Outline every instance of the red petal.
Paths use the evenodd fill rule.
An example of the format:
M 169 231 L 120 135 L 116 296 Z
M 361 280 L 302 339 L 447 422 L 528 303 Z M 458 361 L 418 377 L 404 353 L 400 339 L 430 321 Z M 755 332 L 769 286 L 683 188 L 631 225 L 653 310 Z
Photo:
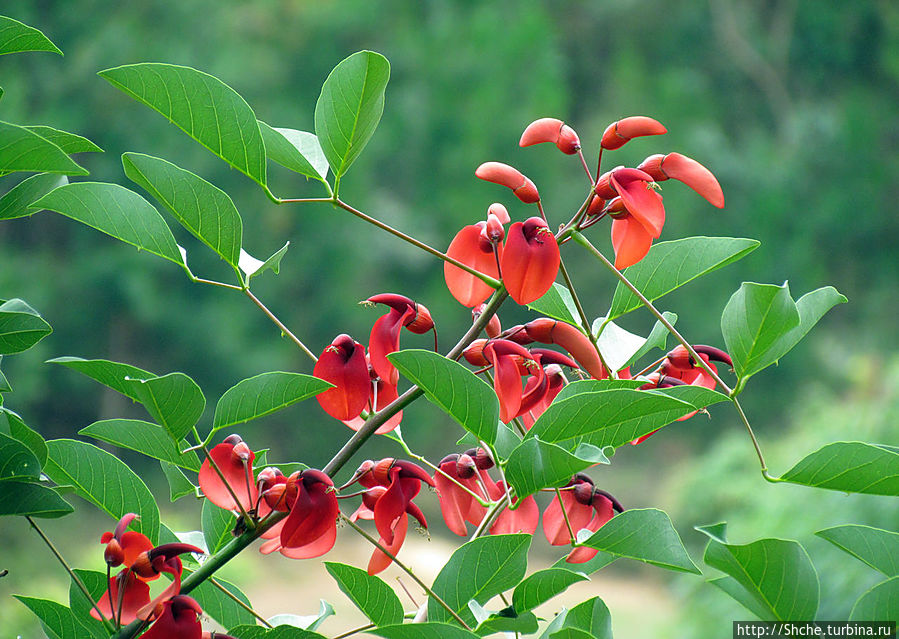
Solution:
M 476 225 L 469 225 L 462 228 L 453 239 L 447 250 L 447 255 L 468 266 L 491 277 L 498 278 L 498 272 L 493 252 L 484 252 L 480 247 L 480 227 Z M 445 261 L 444 266 L 444 274 L 447 287 L 455 299 L 465 306 L 472 307 L 486 300 L 495 290 L 476 277 Z M 502 257 L 502 244 L 497 247 Z
M 495 522 L 490 529 L 490 534 L 509 534 L 520 533 L 533 534 L 537 527 L 539 520 L 539 509 L 533 496 L 528 496 L 515 510 L 505 509 L 497 518 Z
M 397 399 L 398 393 L 396 385 L 387 384 L 382 380 L 376 381 L 377 391 L 377 405 L 375 410 L 379 411 Z M 374 432 L 377 434 L 383 434 L 391 431 L 401 424 L 403 415 L 403 411 L 399 411 L 391 417 Z M 358 416 L 350 420 L 341 420 L 349 427 L 357 432 L 363 425 L 367 421 Z M 365 408 L 371 412 L 371 398 Z
M 610 150 L 619 148 L 632 138 L 641 136 L 665 134 L 667 130 L 662 124 L 651 118 L 644 116 L 630 116 L 622 119 L 609 125 L 603 134 L 601 144 L 603 148 Z
M 392 555 L 396 556 L 400 549 L 405 539 L 408 526 L 408 517 L 404 512 L 395 525 L 392 542 L 388 543 L 382 538 L 378 542 L 387 549 Z M 368 565 L 368 575 L 374 575 L 384 570 L 392 563 L 392 559 L 378 549 L 375 549 Z
M 587 526 L 594 514 L 594 510 L 591 506 L 579 503 L 575 498 L 572 490 L 562 490 L 560 493 L 562 506 L 559 502 L 559 498 L 554 498 L 544 512 L 543 517 L 543 530 L 547 540 L 552 545 L 566 545 L 570 543 L 569 533 L 562 510 L 563 505 L 572 530 L 575 534 L 581 529 Z
M 402 483 L 399 479 L 400 468 L 394 468 L 390 470 L 391 483 L 387 490 L 378 500 L 374 508 L 374 518 L 377 529 L 382 539 L 389 544 L 393 542 L 396 524 L 400 517 L 405 515 L 408 499 Z
M 465 521 L 474 500 L 472 496 L 463 490 L 452 481 L 441 473 L 437 472 L 434 476 L 442 515 L 447 527 L 454 533 L 460 536 L 467 536 Z M 455 467 L 456 463 L 452 461 L 447 464 L 441 464 L 441 469 L 450 474 L 454 475 L 449 466 Z
M 318 557 L 324 555 L 332 549 L 336 540 L 336 525 L 330 527 L 319 537 L 308 544 L 296 547 L 283 547 L 279 548 L 281 554 L 287 557 L 295 559 L 304 559 Z
M 193 599 L 185 596 L 180 596 L 164 603 L 165 607 L 163 612 L 149 630 L 142 635 L 142 639 L 202 639 L 202 626 L 198 617 L 200 611 L 199 607 Z M 185 599 L 193 603 L 195 607 L 181 604 Z
M 122 597 L 121 622 L 127 624 L 136 619 L 138 610 L 151 601 L 149 585 L 139 579 L 129 571 L 125 574 L 125 568 L 119 575 L 126 574 L 124 589 Z M 98 601 L 98 606 L 106 619 L 113 619 L 113 606 L 118 606 L 119 596 L 118 584 L 119 576 L 109 578 L 107 590 Z M 99 619 L 97 612 L 92 608 L 90 612 L 92 617 Z
M 522 390 L 521 379 L 516 362 L 512 357 L 496 354 L 495 343 L 490 342 L 485 349 L 485 354 L 494 366 L 494 388 L 500 404 L 500 420 L 506 424 L 518 414 L 522 398 Z
M 258 493 L 252 473 L 252 464 L 255 458 L 254 454 L 251 450 L 245 464 L 233 452 L 235 445 L 225 442 L 215 446 L 210 452 L 211 457 L 227 482 L 227 486 L 216 471 L 211 465 L 208 459 L 204 459 L 199 474 L 199 484 L 205 496 L 215 505 L 228 510 L 237 510 L 238 506 L 228 489 L 228 485 L 240 501 L 240 505 L 246 510 L 253 508 L 258 497 Z
M 552 285 L 558 272 L 560 261 L 559 248 L 554 236 L 541 218 L 532 217 L 524 223 L 516 222 L 510 227 L 501 261 L 503 281 L 512 298 L 519 304 L 525 305 L 542 297 Z
M 530 146 L 536 144 L 548 142 L 555 143 L 559 138 L 563 122 L 555 118 L 541 118 L 528 125 L 522 134 L 519 144 L 522 147 Z
M 144 534 L 134 531 L 126 531 L 121 535 L 120 542 L 121 547 L 124 552 L 124 559 L 123 563 L 126 567 L 130 567 L 136 559 L 138 555 L 153 548 L 153 544 Z
M 612 502 L 604 496 L 599 495 L 593 501 L 600 500 L 595 507 L 595 514 L 586 528 L 593 532 L 598 531 L 600 527 L 610 520 L 614 514 Z M 565 561 L 568 563 L 583 563 L 588 561 L 594 557 L 598 553 L 597 549 L 586 547 L 578 547 L 573 550 Z
M 620 169 L 613 172 L 611 176 L 611 184 L 621 198 L 628 212 L 641 223 L 654 239 L 659 237 L 665 221 L 665 213 L 662 198 L 656 191 L 649 187 L 648 175 L 636 169 Z
M 405 322 L 415 316 L 415 309 L 408 306 L 404 312 L 400 312 L 392 308 L 389 313 L 379 318 L 374 324 L 370 335 L 369 348 L 369 358 L 373 369 L 381 379 L 392 385 L 397 385 L 399 374 L 395 367 L 386 359 L 386 355 L 399 350 L 399 337 L 401 329 Z
M 370 376 L 363 346 L 346 335 L 340 335 L 323 352 L 313 370 L 313 375 L 336 386 L 315 396 L 326 413 L 340 420 L 349 420 L 358 416 L 365 407 L 370 395 Z
M 310 482 L 312 486 L 307 486 L 305 481 L 298 481 L 300 489 L 282 530 L 281 539 L 282 547 L 297 548 L 311 544 L 323 535 L 329 532 L 329 528 L 336 527 L 336 519 L 339 513 L 337 501 L 333 486 L 322 482 Z
M 478 167 L 475 172 L 476 177 L 491 182 L 502 185 L 514 190 L 524 186 L 527 178 L 518 170 L 506 164 L 498 162 L 485 162 Z
M 677 153 L 669 153 L 661 163 L 661 170 L 670 178 L 679 180 L 688 186 L 716 207 L 723 208 L 724 204 L 724 196 L 719 183 L 712 173 L 700 163 L 690 158 Z
M 642 224 L 637 221 L 632 215 L 627 215 L 621 218 L 613 219 L 611 230 L 612 243 L 615 251 L 615 267 L 620 270 L 637 263 L 648 253 L 653 239 Z

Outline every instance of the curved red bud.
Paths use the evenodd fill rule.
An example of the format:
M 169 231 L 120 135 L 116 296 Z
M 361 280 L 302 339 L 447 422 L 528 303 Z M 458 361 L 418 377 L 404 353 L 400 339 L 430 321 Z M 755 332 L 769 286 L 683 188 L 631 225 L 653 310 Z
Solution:
M 642 260 L 650 250 L 653 238 L 644 225 L 631 215 L 626 215 L 613 219 L 611 229 L 611 236 L 615 257 L 615 267 L 620 270 L 628 267 Z
M 603 134 L 601 142 L 602 148 L 609 150 L 618 149 L 634 137 L 665 134 L 667 130 L 662 124 L 652 118 L 644 116 L 630 116 L 614 122 L 607 127 Z
M 511 220 L 507 208 L 502 204 L 498 202 L 494 202 L 487 208 L 488 217 L 492 214 L 498 219 L 500 223 L 504 225 L 509 223 Z
M 494 244 L 502 241 L 505 236 L 505 230 L 499 219 L 494 214 L 489 214 L 484 231 L 489 241 Z
M 481 248 L 480 241 L 481 228 L 477 225 L 469 225 L 462 228 L 453 239 L 447 250 L 448 256 L 484 274 L 495 278 L 499 277 L 495 258 L 492 249 L 486 251 Z M 447 262 L 444 262 L 444 274 L 447 287 L 455 299 L 465 306 L 471 307 L 484 302 L 495 290 L 473 275 Z M 503 248 L 502 244 L 498 244 L 497 249 L 501 257 Z
M 485 366 L 490 363 L 487 359 L 484 353 L 484 350 L 489 341 L 482 338 L 473 341 L 463 352 L 463 355 L 468 362 L 474 366 Z
M 713 174 L 705 167 L 697 161 L 678 153 L 671 153 L 663 157 L 659 155 L 649 156 L 638 168 L 647 172 L 657 181 L 668 179 L 675 179 L 684 183 L 716 207 L 723 208 L 724 204 L 724 195 L 719 183 Z
M 718 361 L 724 363 L 729 366 L 733 367 L 732 359 L 727 353 L 722 350 L 715 347 L 704 345 L 695 345 L 694 349 L 697 353 L 707 355 L 709 360 Z
M 501 162 L 485 162 L 476 169 L 475 174 L 478 178 L 508 187 L 523 203 L 536 203 L 540 198 L 536 187 L 532 181 L 515 168 Z
M 654 238 L 659 238 L 665 220 L 665 214 L 662 197 L 650 187 L 653 183 L 650 176 L 642 171 L 635 169 L 624 168 L 613 171 L 610 180 L 612 186 L 621 198 L 627 211 L 639 221 Z
M 501 263 L 503 282 L 510 295 L 518 304 L 525 305 L 542 297 L 552 285 L 558 273 L 560 262 L 559 248 L 554 235 L 542 218 L 533 217 L 523 222 L 516 222 L 510 227 Z
M 346 334 L 340 334 L 322 353 L 313 370 L 314 376 L 334 384 L 336 388 L 331 388 L 315 396 L 326 413 L 340 420 L 349 420 L 358 416 L 365 407 L 370 395 L 370 377 L 364 347 Z
M 491 317 L 484 330 L 490 339 L 498 337 L 502 330 L 500 321 L 498 315 L 494 313 Z M 477 321 L 486 308 L 486 305 L 482 303 L 472 308 L 472 322 Z
M 596 349 L 582 332 L 572 325 L 547 318 L 540 318 L 525 325 L 528 336 L 536 341 L 546 344 L 557 344 L 563 348 L 595 379 L 605 379 L 608 375 L 600 360 Z
M 399 476 L 404 479 L 417 479 L 433 487 L 435 485 L 430 475 L 423 469 L 419 466 L 407 460 L 396 460 L 394 463 L 394 467 L 399 468 L 400 472 Z
M 542 118 L 533 122 L 524 130 L 519 143 L 521 147 L 547 142 L 554 143 L 564 154 L 575 154 L 581 147 L 579 139 L 575 131 L 556 118 Z
M 420 304 L 405 296 L 387 293 L 389 294 L 380 294 L 369 297 L 365 302 L 373 304 L 378 303 L 385 304 L 400 313 L 405 313 L 411 307 L 415 313 L 404 321 L 403 325 L 410 331 L 417 334 L 422 334 L 434 329 L 434 324 L 430 312 L 424 305 Z
M 252 466 L 256 455 L 241 441 L 237 444 L 226 441 L 213 447 L 209 454 L 222 476 L 212 467 L 208 458 L 203 461 L 199 474 L 199 484 L 205 496 L 215 505 L 228 510 L 237 510 L 242 507 L 245 511 L 254 508 L 258 495 L 258 490 L 254 479 Z M 239 501 L 239 505 L 235 502 L 232 491 Z M 222 481 L 223 476 L 227 484 Z

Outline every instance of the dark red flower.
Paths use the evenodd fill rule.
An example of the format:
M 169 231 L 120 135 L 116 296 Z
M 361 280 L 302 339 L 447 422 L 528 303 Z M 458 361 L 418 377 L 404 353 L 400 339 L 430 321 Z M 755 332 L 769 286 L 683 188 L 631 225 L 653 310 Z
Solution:
M 376 321 L 371 332 L 369 344 L 369 356 L 371 366 L 380 379 L 390 385 L 396 386 L 399 375 L 397 369 L 385 358 L 389 354 L 399 350 L 399 336 L 401 328 L 405 327 L 413 333 L 421 334 L 434 329 L 434 323 L 427 308 L 402 295 L 392 294 L 380 294 L 368 298 L 365 302 L 373 304 L 379 303 L 387 305 L 392 309 Z
M 511 297 L 519 304 L 525 305 L 542 297 L 552 285 L 559 270 L 560 260 L 559 248 L 554 235 L 542 218 L 532 217 L 525 221 L 512 224 L 507 235 L 504 251 L 501 260 L 502 280 Z
M 337 336 L 323 352 L 314 366 L 313 375 L 336 386 L 318 394 L 316 398 L 326 413 L 341 421 L 350 420 L 359 416 L 369 400 L 371 392 L 369 370 L 365 355 L 365 347 L 352 339 L 349 335 L 343 334 Z
M 545 344 L 552 344 L 559 345 L 569 353 L 583 369 L 587 371 L 594 379 L 604 379 L 610 376 L 603 366 L 596 349 L 583 332 L 569 324 L 548 318 L 540 318 L 527 323 L 522 327 L 515 327 L 506 331 L 507 338 L 516 342 L 526 344 L 536 341 Z
M 454 533 L 461 536 L 468 536 L 466 522 L 477 525 L 486 513 L 486 509 L 474 496 L 482 493 L 476 477 L 477 468 L 474 459 L 467 454 L 455 453 L 445 456 L 438 465 L 439 471 L 435 473 L 434 478 L 442 514 L 447 527 Z
M 639 390 L 649 390 L 657 388 L 669 388 L 680 385 L 686 385 L 686 382 L 680 379 L 664 375 L 657 372 L 647 376 L 647 383 L 639 387 Z M 630 442 L 633 445 L 637 445 L 643 442 L 659 430 L 657 429 Z M 692 411 L 676 420 L 681 421 L 690 418 L 697 412 Z
M 258 497 L 258 493 L 253 476 L 253 465 L 255 455 L 237 434 L 228 437 L 210 451 L 209 456 L 215 464 L 214 468 L 208 459 L 204 460 L 199 473 L 199 484 L 205 496 L 215 505 L 228 510 L 238 510 L 241 506 L 245 512 L 254 508 Z M 237 496 L 240 506 L 235 501 L 232 493 Z
M 548 142 L 554 143 L 563 153 L 571 155 L 577 153 L 581 146 L 577 133 L 562 121 L 555 118 L 541 118 L 528 125 L 521 136 L 519 144 L 522 147 Z
M 595 532 L 613 516 L 615 511 L 623 513 L 623 508 L 619 502 L 607 492 L 597 489 L 591 479 L 583 473 L 578 473 L 549 505 L 543 515 L 543 527 L 546 538 L 553 545 L 565 545 L 571 543 L 579 531 L 583 529 Z M 585 547 L 578 547 L 571 552 L 566 561 L 570 563 L 583 563 L 594 557 L 598 550 Z
M 617 500 L 608 493 L 594 487 L 591 492 L 590 503 L 594 511 L 593 517 L 584 528 L 592 532 L 598 531 L 600 527 L 610 520 L 616 512 L 623 512 L 623 508 Z M 595 557 L 599 550 L 588 547 L 578 547 L 573 550 L 566 559 L 566 563 L 584 563 Z
M 512 500 L 512 508 L 506 508 L 499 515 L 489 529 L 489 534 L 507 534 L 520 533 L 533 534 L 539 524 L 539 509 L 533 496 L 529 496 L 520 501 L 516 496 Z M 485 470 L 480 470 L 480 475 L 492 500 L 497 501 L 503 498 L 506 492 L 506 484 L 501 481 L 493 481 Z
M 716 385 L 715 379 L 701 366 L 695 363 L 692 357 L 683 345 L 679 345 L 668 353 L 660 369 L 662 374 L 681 380 L 688 384 L 700 385 L 713 390 Z M 717 374 L 717 369 L 711 361 L 718 361 L 732 367 L 731 358 L 723 351 L 714 347 L 703 345 L 693 345 L 694 349 L 707 365 Z
M 721 187 L 714 175 L 705 167 L 697 161 L 678 153 L 671 153 L 667 155 L 657 154 L 647 157 L 637 168 L 649 174 L 655 182 L 659 182 L 669 179 L 677 179 L 688 186 L 716 207 L 723 208 L 724 204 L 724 197 Z
M 138 578 L 130 569 L 126 568 L 108 580 L 108 588 L 97 602 L 99 608 L 105 618 L 112 620 L 118 619 L 120 624 L 127 624 L 138 618 L 138 612 L 150 603 L 150 589 L 148 583 Z M 91 608 L 90 615 L 96 619 L 100 619 L 96 609 Z
M 667 130 L 662 124 L 651 118 L 644 116 L 630 116 L 614 122 L 607 127 L 602 136 L 601 145 L 603 149 L 612 150 L 619 148 L 634 137 L 665 134 Z
M 519 416 L 525 428 L 530 429 L 536 421 L 546 410 L 562 389 L 566 383 L 561 367 L 557 364 L 551 364 L 544 367 L 544 375 L 547 383 L 545 391 L 542 396 L 532 405 L 525 410 L 522 410 Z
M 127 513 L 118 522 L 114 532 L 105 532 L 101 537 L 101 543 L 107 545 L 103 555 L 108 566 L 113 567 L 123 565 L 129 568 L 139 554 L 153 547 L 152 541 L 140 532 L 126 530 L 129 524 L 138 516 L 134 513 Z
M 201 639 L 203 633 L 199 615 L 203 612 L 198 603 L 191 597 L 184 595 L 177 595 L 161 603 L 161 610 L 156 616 L 156 620 L 150 628 L 142 635 L 142 639 Z
M 493 365 L 494 387 L 500 406 L 500 420 L 506 424 L 519 414 L 523 395 L 520 366 L 533 366 L 540 369 L 538 373 L 542 375 L 542 370 L 526 349 L 520 345 L 506 339 L 488 340 L 483 349 L 483 355 L 488 362 Z
M 339 511 L 336 494 L 332 480 L 324 473 L 318 470 L 308 469 L 290 476 L 285 485 L 286 502 L 290 511 L 281 528 L 279 539 L 281 554 L 296 559 L 316 557 L 326 553 L 333 547 L 336 539 L 336 524 Z

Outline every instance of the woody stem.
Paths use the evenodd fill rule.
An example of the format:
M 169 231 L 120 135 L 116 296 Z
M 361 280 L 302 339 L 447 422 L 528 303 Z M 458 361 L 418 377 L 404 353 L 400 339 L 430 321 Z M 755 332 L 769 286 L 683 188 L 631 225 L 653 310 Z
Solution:
M 451 616 L 467 630 L 471 630 L 471 627 L 438 595 L 420 579 L 415 574 L 413 571 L 400 561 L 381 544 L 364 530 L 346 516 L 341 513 L 340 518 L 357 532 L 388 557 L 413 579 L 425 592 L 447 611 Z
M 98 614 L 104 626 L 108 632 L 113 632 L 113 628 L 100 610 L 98 604 L 94 600 L 83 582 L 69 565 L 54 545 L 29 515 L 24 517 L 37 533 L 70 576 L 73 581 L 90 603 L 93 608 Z

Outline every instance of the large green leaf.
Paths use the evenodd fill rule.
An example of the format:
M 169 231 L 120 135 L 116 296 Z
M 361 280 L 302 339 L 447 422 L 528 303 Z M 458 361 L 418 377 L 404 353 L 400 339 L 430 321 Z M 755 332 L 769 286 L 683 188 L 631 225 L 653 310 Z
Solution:
M 544 442 L 537 438 L 527 438 L 510 453 L 505 470 L 506 478 L 515 489 L 519 498 L 524 498 L 544 488 L 564 486 L 575 473 L 582 471 L 596 463 L 609 463 L 599 450 L 592 448 L 580 447 L 576 450 L 578 454 L 573 454 L 556 444 Z
M 159 425 L 139 420 L 123 419 L 111 419 L 96 422 L 80 430 L 79 434 L 89 436 L 122 447 L 137 451 L 150 457 L 176 465 L 197 473 L 200 468 L 200 462 L 196 453 L 192 451 L 185 453 L 181 453 L 183 442 L 175 442 L 167 431 Z
M 527 566 L 527 553 L 531 540 L 531 535 L 516 534 L 481 537 L 465 543 L 456 550 L 435 578 L 432 589 L 448 605 L 472 627 L 476 621 L 468 606 L 468 601 L 473 600 L 482 605 L 494 596 L 517 585 L 524 576 Z M 436 622 L 451 622 L 452 618 L 447 611 L 434 600 L 428 599 L 428 620 Z
M 168 462 L 160 460 L 160 465 L 163 472 L 169 485 L 171 503 L 181 498 L 196 493 L 196 487 L 187 477 L 180 467 Z
M 30 516 L 44 518 L 57 518 L 68 514 L 74 511 L 71 505 L 62 499 L 56 491 L 40 483 L 28 481 L 5 480 L 0 483 L 0 516 Z
M 256 625 L 243 624 L 232 628 L 227 633 L 240 639 L 326 639 L 323 635 L 315 632 L 288 625 L 277 625 L 273 628 L 269 629 Z
M 391 587 L 378 577 L 370 575 L 365 571 L 348 565 L 334 562 L 325 562 L 326 569 L 337 582 L 342 592 L 377 626 L 382 626 L 402 623 L 403 617 L 403 610 L 401 602 Z
M 274 128 L 259 120 L 258 124 L 263 137 L 268 158 L 286 168 L 325 183 L 329 167 L 327 160 L 315 134 L 287 128 Z
M 706 564 L 723 572 L 732 579 L 714 583 L 765 621 L 779 621 L 790 620 L 805 621 L 814 619 L 818 607 L 819 587 L 817 574 L 805 549 L 797 541 L 777 539 L 762 539 L 743 545 L 727 543 L 724 537 L 726 529 L 724 524 L 696 528 L 707 535 L 710 540 L 704 556 Z
M 48 452 L 46 443 L 42 436 L 34 430 L 27 426 L 20 416 L 16 413 L 4 407 L 0 407 L 0 433 L 8 434 L 12 437 L 28 447 L 37 459 L 39 467 L 43 467 L 47 460 Z
M 32 125 L 24 127 L 48 140 L 59 147 L 67 154 L 86 152 L 104 152 L 101 148 L 86 138 L 82 136 L 48 126 L 40 125 Z
M 134 182 L 143 188 L 172 213 L 179 223 L 198 239 L 208 246 L 233 267 L 237 268 L 242 242 L 242 221 L 233 201 L 226 193 L 200 177 L 165 160 L 147 155 L 135 153 L 126 153 L 121 157 L 125 174 Z
M 580 581 L 589 580 L 586 576 L 562 568 L 550 568 L 533 573 L 519 583 L 514 589 L 512 599 L 512 606 L 517 614 L 531 610 L 544 603 L 563 592 L 570 586 Z
M 61 186 L 33 203 L 31 208 L 51 210 L 83 223 L 124 242 L 169 260 L 183 267 L 183 259 L 170 229 L 160 214 L 152 205 L 137 194 L 119 185 L 103 183 L 80 182 Z
M 73 579 L 69 585 L 69 606 L 78 623 L 82 625 L 94 639 L 107 639 L 109 635 L 101 622 L 90 615 L 93 607 Z M 79 569 L 74 569 L 75 573 L 87 589 L 94 601 L 99 601 L 108 587 L 106 575 L 98 571 Z
M 191 591 L 190 596 L 197 600 L 204 612 L 226 628 L 244 624 L 255 624 L 255 617 L 247 609 L 241 606 L 212 583 L 207 580 L 200 583 L 200 585 Z M 235 585 L 223 579 L 216 577 L 216 581 L 246 605 L 250 607 L 250 602 L 246 595 Z
M 760 243 L 756 240 L 740 238 L 710 237 L 691 237 L 672 241 L 656 243 L 641 261 L 625 270 L 624 274 L 645 297 L 652 301 L 699 277 L 740 259 L 758 247 Z M 619 283 L 614 293 L 608 317 L 613 319 L 640 307 L 642 303 L 628 288 Z
M 899 624 L 899 577 L 894 577 L 878 584 L 863 594 L 855 603 L 849 617 L 853 621 L 891 621 Z
M 213 424 L 213 430 L 217 430 L 246 422 L 272 413 L 313 396 L 330 388 L 332 384 L 312 376 L 286 372 L 267 372 L 251 378 L 245 379 L 226 391 L 217 403 Z
M 899 453 L 889 448 L 860 442 L 833 442 L 808 455 L 782 476 L 781 480 L 814 487 L 853 493 L 860 493 L 895 496 L 899 495 Z
M 666 512 L 650 508 L 627 510 L 614 516 L 597 531 L 582 539 L 580 534 L 578 540 L 580 545 L 591 547 L 612 555 L 633 559 L 671 570 L 701 574 L 687 553 L 679 536 L 673 526 Z
M 528 432 L 526 438 L 537 437 L 544 441 L 561 443 L 567 450 L 580 443 L 585 442 L 600 448 L 607 446 L 617 447 L 663 426 L 692 411 L 694 406 L 673 397 L 659 393 L 622 388 L 574 395 L 562 401 L 555 400 Z
M 243 98 L 221 80 L 193 68 L 159 63 L 141 63 L 102 70 L 99 75 L 130 96 L 157 111 L 190 136 L 232 166 L 260 184 L 266 184 L 265 148 L 255 115 Z
M 51 326 L 32 308 L 25 301 L 18 299 L 11 299 L 0 304 L 0 355 L 12 354 L 27 350 L 52 332 Z
M 128 379 L 147 379 L 155 377 L 154 374 L 134 366 L 102 359 L 88 360 L 76 357 L 66 356 L 52 359 L 47 362 L 58 364 L 79 372 L 124 395 L 135 401 L 140 401 L 134 390 Z
M 17 599 L 32 611 L 40 620 L 42 625 L 51 637 L 57 639 L 84 639 L 85 628 L 77 621 L 73 612 L 66 606 L 49 600 L 19 595 L 13 595 Z
M 27 128 L 6 122 L 0 122 L 0 175 L 15 172 L 40 172 L 70 175 L 89 175 L 88 171 L 72 160 L 60 147 Z
M 581 603 L 569 610 L 564 609 L 548 626 L 540 639 L 611 639 L 612 635 L 610 612 L 604 602 L 598 597 L 594 597 Z
M 580 328 L 579 314 L 573 298 L 569 290 L 563 284 L 554 283 L 542 297 L 528 305 L 529 309 L 541 314 L 573 325 Z
M 68 183 L 67 176 L 47 173 L 40 173 L 27 178 L 11 189 L 0 198 L 0 220 L 7 219 L 12 219 L 30 216 L 38 211 L 28 208 L 34 201 L 58 187 Z
M 424 350 L 412 349 L 389 354 L 388 358 L 404 376 L 421 388 L 429 400 L 437 405 L 462 426 L 481 440 L 491 444 L 496 441 L 499 412 L 498 398 L 492 388 L 463 366 L 439 354 Z
M 618 559 L 617 556 L 602 552 L 598 552 L 593 558 L 585 562 L 577 563 L 569 563 L 566 556 L 561 557 L 551 566 L 554 568 L 560 568 L 579 573 L 589 575 L 609 565 Z
M 384 106 L 384 95 L 390 72 L 390 66 L 386 58 L 376 52 L 360 51 L 341 61 L 331 72 L 323 84 L 321 94 L 316 104 L 314 118 L 316 135 L 326 158 L 337 179 L 345 174 L 372 136 L 380 120 Z
M 37 51 L 43 51 L 55 53 L 62 55 L 62 51 L 53 44 L 40 30 L 8 17 L 0 15 L 0 55 L 20 52 Z
M 445 623 L 433 622 L 429 621 L 424 623 L 392 625 L 376 628 L 366 632 L 389 639 L 479 639 L 479 635 L 463 628 Z
M 21 441 L 0 432 L 0 480 L 15 479 L 38 478 L 41 470 L 41 464 L 32 450 Z
M 877 570 L 889 577 L 899 576 L 899 533 L 857 524 L 849 524 L 816 531 L 816 535 L 823 538 Z
M 488 611 L 474 601 L 469 601 L 469 608 L 474 615 L 478 623 L 474 630 L 475 634 L 482 637 L 500 632 L 509 633 L 515 632 L 524 635 L 534 634 L 538 629 L 538 621 L 536 615 L 529 611 L 517 615 L 511 606 L 498 611 Z
M 79 496 L 92 503 L 116 520 L 128 513 L 136 513 L 139 517 L 132 526 L 145 535 L 155 544 L 158 538 L 160 521 L 158 508 L 152 495 L 142 480 L 120 460 L 111 454 L 88 443 L 67 439 L 48 440 L 49 458 L 43 472 L 59 485 L 73 485 Z
M 846 298 L 840 294 L 832 287 L 825 287 L 806 294 L 797 302 L 793 301 L 787 284 L 780 286 L 744 282 L 727 304 L 722 314 L 721 325 L 723 335 L 741 385 L 751 376 L 777 361 L 797 344 L 829 309 L 837 304 L 846 302 Z
M 201 521 L 203 533 L 209 553 L 214 554 L 233 538 L 232 532 L 236 523 L 236 518 L 230 511 L 217 507 L 208 500 L 204 500 L 201 512 Z
M 135 379 L 125 380 L 125 384 L 158 423 L 163 426 L 172 439 L 179 443 L 197 422 L 205 409 L 205 399 L 199 386 L 189 377 L 183 373 L 175 372 L 163 376 L 146 379 Z

